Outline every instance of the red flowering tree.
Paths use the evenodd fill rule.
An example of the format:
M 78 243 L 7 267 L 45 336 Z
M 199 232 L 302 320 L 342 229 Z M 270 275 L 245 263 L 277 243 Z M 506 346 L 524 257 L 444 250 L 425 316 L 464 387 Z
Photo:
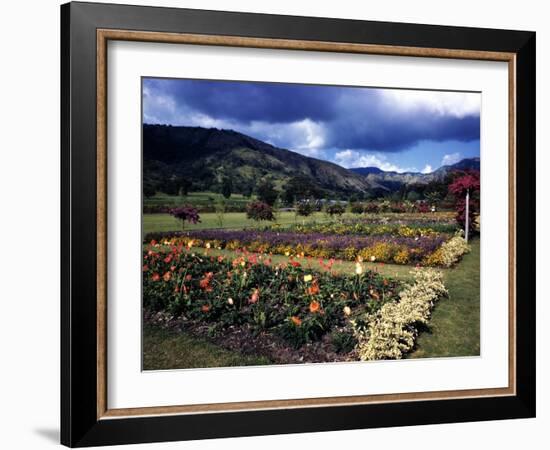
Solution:
M 449 192 L 455 196 L 455 208 L 457 213 L 456 218 L 457 221 L 463 229 L 465 228 L 466 216 L 466 196 L 469 192 L 469 232 L 474 231 L 474 215 L 479 212 L 479 196 L 478 194 L 480 190 L 480 175 L 479 171 L 467 171 L 456 177 L 449 186 Z
M 198 209 L 188 205 L 180 207 L 178 207 L 170 210 L 170 214 L 177 219 L 181 221 L 182 227 L 184 230 L 185 226 L 185 222 L 195 224 L 201 222 L 200 217 L 198 213 Z

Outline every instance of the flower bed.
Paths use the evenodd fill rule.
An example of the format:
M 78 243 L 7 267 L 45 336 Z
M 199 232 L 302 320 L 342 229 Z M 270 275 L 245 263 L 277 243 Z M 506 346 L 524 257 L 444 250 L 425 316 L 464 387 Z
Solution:
M 288 256 L 297 255 L 309 256 L 319 258 L 335 258 L 349 260 L 364 259 L 364 260 L 402 264 L 420 264 L 446 241 L 447 236 L 437 234 L 426 236 L 408 237 L 385 235 L 362 236 L 358 235 L 329 235 L 321 233 L 303 233 L 244 230 L 240 231 L 222 230 L 201 230 L 187 233 L 183 232 L 175 233 L 154 233 L 148 235 L 149 238 L 166 241 L 172 244 L 182 244 L 187 246 L 206 247 L 234 250 L 244 248 L 252 252 L 280 254 Z
M 346 276 L 332 274 L 330 261 L 324 265 L 325 271 L 314 272 L 304 268 L 296 261 L 274 266 L 269 258 L 251 254 L 236 254 L 234 258 L 219 256 L 198 255 L 181 244 L 176 246 L 166 246 L 153 243 L 144 250 L 143 279 L 143 304 L 146 311 L 153 312 L 163 311 L 175 316 L 182 316 L 191 321 L 209 323 L 216 329 L 221 330 L 231 327 L 245 326 L 257 333 L 269 332 L 283 339 L 291 346 L 297 348 L 309 342 L 321 340 L 324 336 L 333 341 L 333 347 L 349 351 L 354 347 L 354 341 L 350 321 L 353 317 L 374 314 L 385 304 L 396 301 L 402 286 L 400 282 L 363 269 L 362 263 L 357 263 L 354 274 Z M 332 336 L 334 329 L 339 331 Z
M 342 222 L 316 223 L 297 224 L 285 227 L 278 225 L 272 225 L 263 229 L 265 231 L 293 232 L 304 234 L 312 233 L 329 234 L 337 234 L 342 235 L 346 234 L 365 235 L 387 235 L 405 237 L 414 237 L 435 236 L 441 233 L 450 233 L 455 231 L 456 225 L 449 225 L 433 224 L 433 228 L 424 224 L 412 223 L 408 225 L 394 224 L 374 224 L 363 221 L 344 221 Z
M 436 301 L 448 293 L 442 281 L 442 274 L 432 269 L 417 270 L 414 274 L 415 278 L 414 283 L 409 285 L 401 292 L 399 301 L 386 304 L 374 313 L 366 313 L 365 317 L 360 318 L 353 323 L 358 342 L 357 351 L 361 360 L 400 359 L 413 348 L 418 332 L 417 324 L 427 324 Z

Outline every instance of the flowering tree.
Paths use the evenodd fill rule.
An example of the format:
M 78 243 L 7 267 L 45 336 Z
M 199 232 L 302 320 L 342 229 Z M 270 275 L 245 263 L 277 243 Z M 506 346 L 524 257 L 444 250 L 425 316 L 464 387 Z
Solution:
M 170 210 L 170 214 L 177 219 L 181 221 L 183 230 L 185 227 L 185 222 L 195 224 L 201 222 L 198 212 L 197 208 L 187 205 L 175 208 Z
M 456 199 L 455 203 L 455 207 L 457 214 L 456 219 L 462 228 L 465 228 L 466 216 L 466 195 L 469 194 L 469 230 L 470 232 L 474 230 L 474 214 L 479 211 L 479 200 L 474 194 L 479 193 L 480 189 L 480 173 L 477 171 L 468 171 L 454 179 L 454 180 L 449 186 L 449 192 L 454 195 Z

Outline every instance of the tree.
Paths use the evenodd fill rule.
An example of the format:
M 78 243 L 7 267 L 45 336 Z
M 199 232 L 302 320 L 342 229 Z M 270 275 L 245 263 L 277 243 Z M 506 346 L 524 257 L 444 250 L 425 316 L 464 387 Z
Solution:
M 312 202 L 308 201 L 301 201 L 296 204 L 295 207 L 296 214 L 300 216 L 307 217 L 314 213 L 315 211 L 315 206 Z
M 185 222 L 188 222 L 194 224 L 201 222 L 199 214 L 197 209 L 189 205 L 186 205 L 181 207 L 175 208 L 170 210 L 170 214 L 177 219 L 181 221 L 182 227 L 185 230 Z
M 479 211 L 480 175 L 478 171 L 466 171 L 454 179 L 454 180 L 449 186 L 449 192 L 455 196 L 455 200 L 456 220 L 464 230 L 466 223 L 466 194 L 469 194 L 469 221 L 469 227 L 468 225 L 469 232 L 473 232 L 475 229 L 474 217 Z
M 233 188 L 232 179 L 228 176 L 223 177 L 221 192 L 224 198 L 229 199 L 232 193 Z
M 415 202 L 419 200 L 420 200 L 421 196 L 417 191 L 412 190 L 407 193 L 406 199 L 411 202 Z
M 430 192 L 425 192 L 424 196 L 427 202 L 434 206 L 437 206 L 440 201 L 441 201 L 442 197 L 441 193 L 436 191 L 432 191 Z
M 246 210 L 247 218 L 257 221 L 274 221 L 275 219 L 272 206 L 264 202 L 260 201 L 255 201 L 247 204 Z
M 322 198 L 324 191 L 317 185 L 313 179 L 305 175 L 298 175 L 289 179 L 283 192 L 283 201 L 288 204 L 292 204 L 297 201 L 314 198 L 317 199 Z
M 143 195 L 148 198 L 154 196 L 156 192 L 156 189 L 154 185 L 150 183 L 144 183 L 143 186 Z
M 182 177 L 179 177 L 176 182 L 178 185 L 179 194 L 183 196 L 187 196 L 189 191 L 192 187 L 192 183 L 187 179 Z
M 242 192 L 243 196 L 249 198 L 251 197 L 254 190 L 254 189 L 253 185 L 249 184 L 247 184 L 243 187 Z
M 269 179 L 264 179 L 257 187 L 257 196 L 260 201 L 272 206 L 275 202 L 278 196 L 278 193 L 274 186 L 273 182 Z

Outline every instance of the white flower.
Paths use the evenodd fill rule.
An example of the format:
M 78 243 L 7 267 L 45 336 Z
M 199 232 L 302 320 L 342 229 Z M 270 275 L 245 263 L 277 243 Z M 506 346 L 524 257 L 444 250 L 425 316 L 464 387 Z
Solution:
M 363 267 L 360 263 L 356 263 L 355 273 L 358 275 L 361 275 L 363 272 Z
M 211 244 L 209 242 L 206 244 L 206 248 L 209 249 L 211 248 Z
M 373 254 L 370 258 L 370 261 L 373 262 L 377 259 L 376 258 Z
M 351 315 L 351 308 L 349 306 L 345 306 L 343 309 L 344 314 L 347 316 Z
M 304 275 L 304 282 L 308 282 L 312 280 L 312 275 L 308 274 L 309 275 Z
M 230 296 L 227 301 L 228 304 L 230 305 L 234 305 L 234 302 L 232 298 Z

